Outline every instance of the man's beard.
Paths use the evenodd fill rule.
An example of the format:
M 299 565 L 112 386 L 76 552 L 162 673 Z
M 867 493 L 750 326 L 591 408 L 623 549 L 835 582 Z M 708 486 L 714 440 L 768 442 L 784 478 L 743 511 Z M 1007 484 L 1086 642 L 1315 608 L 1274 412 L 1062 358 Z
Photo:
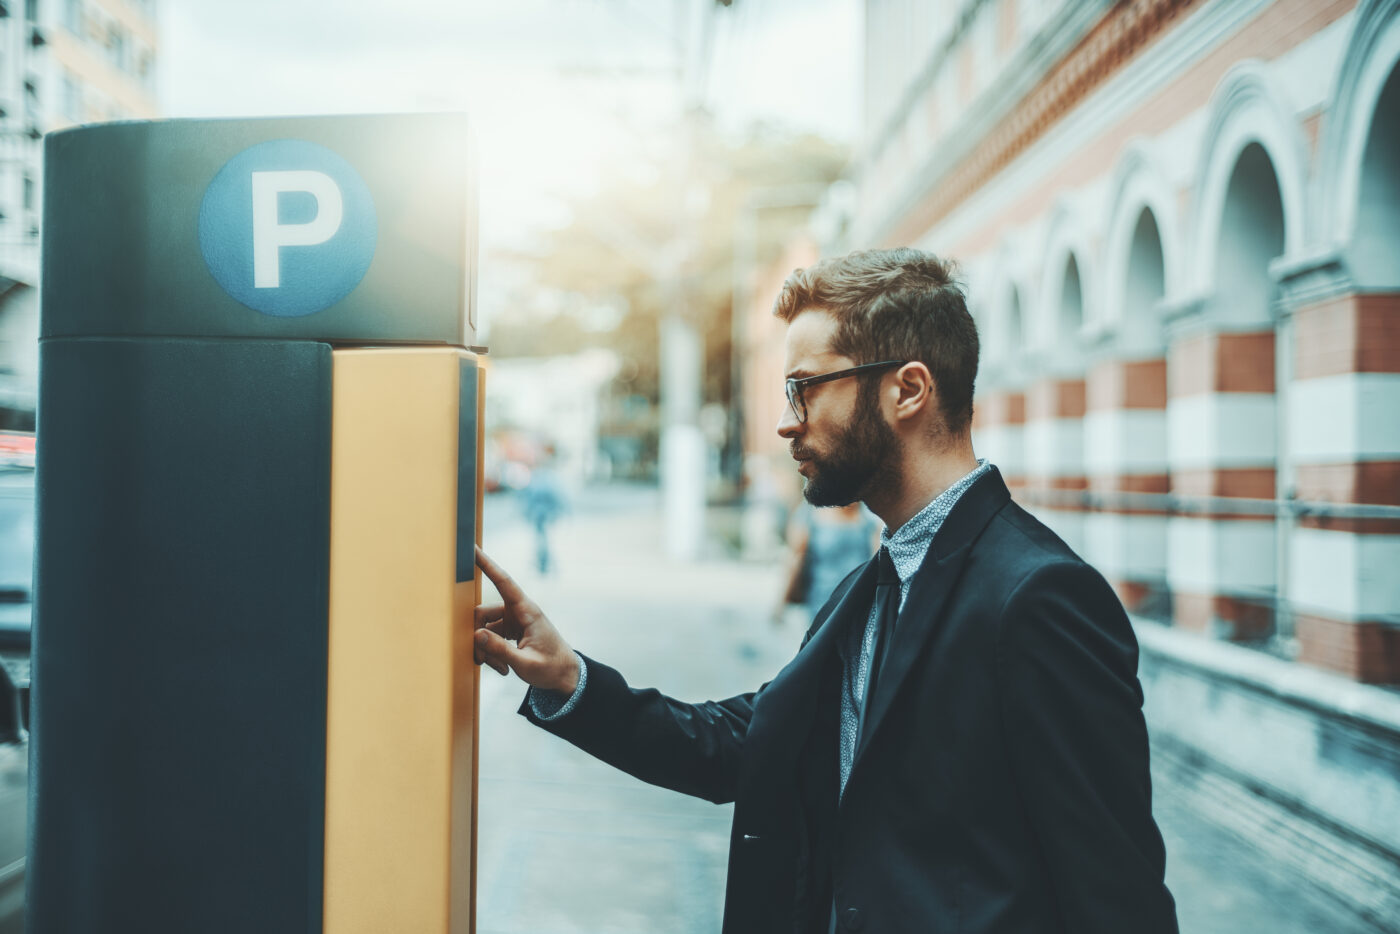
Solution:
M 843 506 L 865 498 L 867 492 L 896 469 L 901 443 L 891 426 L 884 420 L 879 409 L 877 392 L 862 385 L 858 394 L 856 409 L 851 418 L 836 434 L 829 454 L 820 455 L 793 442 L 793 455 L 807 457 L 811 473 L 803 492 L 808 502 L 815 506 Z

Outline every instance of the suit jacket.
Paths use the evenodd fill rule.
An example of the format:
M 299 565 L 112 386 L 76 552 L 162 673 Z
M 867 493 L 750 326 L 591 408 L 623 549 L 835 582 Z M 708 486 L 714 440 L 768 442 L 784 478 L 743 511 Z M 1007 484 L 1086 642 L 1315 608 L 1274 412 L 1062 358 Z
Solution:
M 1164 844 L 1152 816 L 1148 749 L 1133 630 L 1111 587 L 1042 524 L 1013 502 L 997 470 L 980 477 L 955 504 L 912 582 L 875 695 L 870 698 L 845 794 L 838 799 L 839 634 L 868 619 L 877 575 L 873 560 L 845 580 L 818 614 L 797 656 L 758 692 L 694 705 L 628 686 L 618 672 L 588 658 L 589 682 L 573 712 L 542 724 L 525 703 L 520 712 L 550 731 L 644 781 L 717 802 L 734 802 L 723 934 L 826 934 L 834 903 L 840 931 L 1029 934 L 1154 934 L 1177 931 L 1174 903 L 1164 884 Z

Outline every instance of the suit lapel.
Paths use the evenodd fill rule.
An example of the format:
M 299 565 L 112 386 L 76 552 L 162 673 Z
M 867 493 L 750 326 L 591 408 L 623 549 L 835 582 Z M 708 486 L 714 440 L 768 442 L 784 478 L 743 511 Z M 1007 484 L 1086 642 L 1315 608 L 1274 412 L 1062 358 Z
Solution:
M 912 583 L 909 595 L 900 613 L 889 655 L 878 681 L 875 695 L 868 700 L 852 768 L 852 780 L 859 768 L 862 757 L 887 715 L 902 685 L 938 630 L 945 603 L 955 588 L 971 546 L 991 518 L 1009 499 L 1009 492 L 995 467 L 976 480 L 958 500 L 937 533 Z M 865 608 L 869 612 L 868 596 Z
M 820 613 L 807 641 L 795 657 L 761 692 L 745 745 L 762 755 L 768 767 L 778 763 L 771 756 L 797 755 L 809 732 L 813 716 L 817 708 L 817 692 L 842 633 L 848 632 L 853 619 L 864 620 L 868 615 L 876 580 L 876 563 L 872 558 L 849 583 L 825 617 Z
M 873 556 L 860 569 L 851 580 L 844 593 L 832 595 L 836 603 L 824 618 L 819 610 L 807 646 L 817 645 L 819 653 L 825 653 L 834 647 L 838 632 L 845 631 L 853 618 L 867 617 L 873 599 L 878 569 L 877 556 Z
M 858 573 L 822 621 L 820 612 L 818 616 L 820 624 L 813 627 L 815 631 L 797 655 L 774 679 L 765 692 L 765 699 L 776 692 L 782 695 L 803 693 L 814 690 L 825 662 L 835 650 L 840 633 L 847 631 L 852 619 L 867 616 L 873 596 L 877 570 L 876 561 L 872 558 Z

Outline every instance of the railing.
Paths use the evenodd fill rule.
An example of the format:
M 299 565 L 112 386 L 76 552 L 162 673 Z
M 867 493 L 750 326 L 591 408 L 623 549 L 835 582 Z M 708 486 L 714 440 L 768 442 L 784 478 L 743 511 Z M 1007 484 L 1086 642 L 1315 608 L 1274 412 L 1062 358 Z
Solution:
M 1299 500 L 1290 498 L 1272 499 L 1115 491 L 1066 490 L 1025 486 L 1017 490 L 1040 505 L 1068 507 L 1090 511 L 1119 512 L 1144 511 L 1186 515 L 1257 515 L 1284 516 L 1292 518 L 1321 517 L 1356 519 L 1400 520 L 1400 506 Z
M 1248 593 L 1234 593 L 1232 598 L 1257 607 L 1272 619 L 1271 633 L 1255 643 L 1258 648 L 1286 658 L 1296 657 L 1299 647 L 1296 640 L 1292 604 L 1283 596 L 1289 592 L 1289 539 L 1301 519 L 1365 520 L 1394 523 L 1400 532 L 1400 505 L 1354 503 L 1284 498 L 1273 499 L 1117 491 L 1068 490 L 1023 485 L 1014 494 L 1031 506 L 1113 514 L 1147 513 L 1179 517 L 1209 516 L 1273 518 L 1278 524 L 1274 588 Z M 1171 589 L 1164 580 L 1150 585 L 1134 615 L 1170 624 L 1173 611 Z

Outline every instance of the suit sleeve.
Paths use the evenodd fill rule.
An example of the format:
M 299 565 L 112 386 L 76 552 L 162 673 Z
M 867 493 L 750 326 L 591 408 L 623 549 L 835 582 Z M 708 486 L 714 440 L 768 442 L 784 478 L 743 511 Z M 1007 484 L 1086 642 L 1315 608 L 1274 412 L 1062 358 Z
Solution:
M 1065 562 L 1035 570 L 1015 588 L 1005 607 L 999 633 L 1002 716 L 1018 787 L 1056 890 L 1065 929 L 1083 934 L 1131 931 L 1153 934 L 1177 931 L 1174 903 L 1164 883 L 1165 855 L 1163 840 L 1152 816 L 1148 740 L 1137 673 L 1138 643 L 1115 593 L 1098 573 L 1085 564 Z
M 518 710 L 525 718 L 603 761 L 643 781 L 717 803 L 733 802 L 736 792 L 740 758 L 756 695 L 752 692 L 724 700 L 693 704 L 680 702 L 651 689 L 632 689 L 616 670 L 585 656 L 589 681 L 569 715 L 546 721 L 536 715 L 527 697 Z

